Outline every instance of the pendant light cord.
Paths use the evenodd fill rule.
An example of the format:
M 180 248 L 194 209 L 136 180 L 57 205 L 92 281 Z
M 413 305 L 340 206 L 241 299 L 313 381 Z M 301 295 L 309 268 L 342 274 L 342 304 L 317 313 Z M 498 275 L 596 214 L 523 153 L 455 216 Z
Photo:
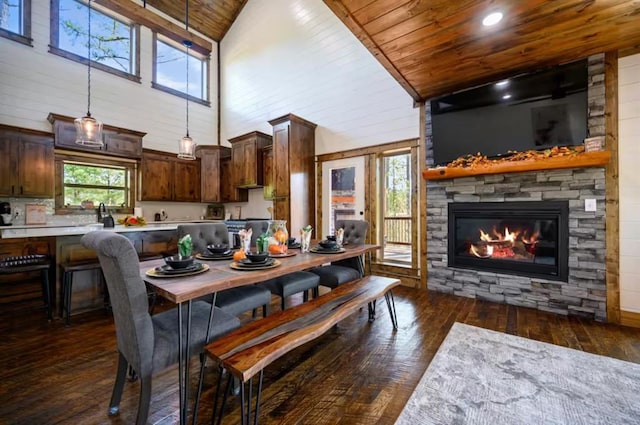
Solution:
M 87 47 L 88 55 L 87 53 L 88 65 L 88 79 L 87 77 L 88 85 L 88 97 L 87 116 L 89 117 L 91 116 L 90 111 L 91 86 L 91 27 L 91 0 L 88 0 L 88 36 Z
M 185 39 L 183 43 L 186 47 L 186 136 L 189 137 L 189 62 L 189 50 L 191 43 L 190 41 Z M 188 34 L 189 28 L 188 22 L 189 18 L 189 0 L 186 0 L 185 15 L 185 28 Z

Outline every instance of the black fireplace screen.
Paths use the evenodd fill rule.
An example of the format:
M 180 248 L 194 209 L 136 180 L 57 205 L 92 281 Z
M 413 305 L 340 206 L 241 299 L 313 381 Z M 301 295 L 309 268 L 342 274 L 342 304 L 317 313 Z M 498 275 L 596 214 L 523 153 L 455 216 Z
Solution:
M 530 276 L 537 276 L 555 280 L 566 280 L 568 271 L 568 202 L 506 202 L 502 203 L 449 203 L 449 213 L 448 258 L 449 266 L 469 268 Z

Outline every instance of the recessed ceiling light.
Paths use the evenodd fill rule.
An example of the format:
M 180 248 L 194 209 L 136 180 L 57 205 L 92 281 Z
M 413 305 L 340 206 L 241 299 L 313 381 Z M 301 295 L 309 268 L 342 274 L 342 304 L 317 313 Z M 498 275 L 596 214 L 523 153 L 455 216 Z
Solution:
M 511 97 L 511 95 L 510 94 L 506 94 L 502 96 L 502 99 L 510 99 Z
M 502 80 L 504 81 L 497 82 L 495 85 L 498 87 L 503 87 L 507 85 L 508 85 L 509 81 L 510 80 Z
M 493 12 L 488 15 L 484 18 L 482 22 L 484 26 L 491 26 L 495 25 L 501 21 L 504 15 L 500 12 Z

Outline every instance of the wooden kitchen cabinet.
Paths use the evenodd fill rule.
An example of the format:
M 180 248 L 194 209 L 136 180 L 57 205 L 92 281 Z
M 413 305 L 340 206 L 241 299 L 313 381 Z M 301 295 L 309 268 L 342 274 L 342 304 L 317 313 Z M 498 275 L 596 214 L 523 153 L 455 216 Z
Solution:
M 265 200 L 274 199 L 274 192 L 273 169 L 273 145 L 269 145 L 262 150 L 263 174 L 263 196 Z
M 309 224 L 314 225 L 315 221 L 315 131 L 316 125 L 293 114 L 289 114 L 269 121 L 273 127 L 272 168 L 273 185 L 272 198 L 274 202 L 274 219 L 286 220 L 291 234 L 297 234 L 301 228 Z
M 55 146 L 67 149 L 85 151 L 129 158 L 141 158 L 142 154 L 142 140 L 146 133 L 121 128 L 103 124 L 103 146 L 94 148 L 75 144 L 76 134 L 74 123 L 74 118 L 51 113 L 47 116 L 49 121 L 53 126 L 55 138 Z
M 167 201 L 190 202 L 200 202 L 200 160 L 192 161 L 179 159 L 175 154 L 144 149 L 140 169 L 139 188 L 138 192 L 140 201 Z
M 257 131 L 249 133 L 229 140 L 232 146 L 232 162 L 235 172 L 236 186 L 240 188 L 252 188 L 263 187 L 262 149 L 266 146 L 272 144 L 272 137 L 264 133 Z
M 52 134 L 10 126 L 0 125 L 0 196 L 17 197 L 52 198 L 54 194 L 54 143 Z
M 235 184 L 234 169 L 230 155 L 229 157 L 221 158 L 220 163 L 220 169 L 221 183 L 220 190 L 221 202 L 248 202 L 248 190 L 238 188 Z
M 231 154 L 231 148 L 215 145 L 208 146 L 201 145 L 196 147 L 196 155 L 200 158 L 201 166 L 201 202 L 222 202 L 221 161 L 224 158 L 230 158 Z

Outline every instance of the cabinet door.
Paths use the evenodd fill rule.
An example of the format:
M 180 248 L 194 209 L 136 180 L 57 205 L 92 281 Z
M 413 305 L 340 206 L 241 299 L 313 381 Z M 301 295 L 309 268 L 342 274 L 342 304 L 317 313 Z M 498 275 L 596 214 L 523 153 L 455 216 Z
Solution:
M 220 151 L 217 149 L 200 149 L 201 175 L 201 202 L 221 202 L 220 168 Z
M 20 184 L 19 192 L 15 196 L 50 198 L 54 197 L 54 151 L 53 140 L 39 136 L 27 134 L 21 135 L 21 147 L 18 168 L 20 175 Z
M 245 169 L 246 165 L 245 150 L 245 146 L 246 142 L 237 142 L 232 145 L 232 153 L 231 160 L 233 168 L 233 172 L 229 175 L 233 180 L 233 184 L 237 187 L 241 187 L 246 185 L 246 174 Z
M 274 195 L 273 193 L 274 189 L 273 180 L 273 150 L 271 145 L 270 147 L 264 148 L 262 153 L 263 173 L 263 195 L 265 199 L 273 199 Z
M 288 198 L 290 194 L 290 178 L 289 155 L 289 128 L 288 124 L 282 124 L 274 127 L 273 144 L 273 161 L 274 167 L 273 171 L 274 181 L 274 198 Z
M 174 165 L 175 161 L 170 158 L 164 156 L 143 154 L 143 158 L 141 164 L 140 180 L 139 185 L 140 200 L 145 201 L 168 201 L 172 200 L 173 187 Z
M 0 196 L 13 196 L 16 185 L 16 181 L 15 170 L 17 170 L 18 149 L 19 145 L 17 133 L 2 131 L 0 133 Z
M 234 170 L 232 158 L 225 158 L 220 160 L 221 202 L 248 202 L 248 191 L 243 189 L 238 189 L 235 183 Z
M 115 131 L 105 130 L 103 133 L 103 137 L 105 145 L 104 148 L 108 153 L 129 158 L 140 158 L 142 154 L 142 137 L 132 134 L 128 134 Z
M 176 159 L 174 170 L 174 193 L 173 200 L 175 201 L 192 202 L 200 202 L 200 161 L 193 161 Z
M 243 156 L 244 162 L 244 167 L 242 168 L 244 177 L 243 178 L 243 186 L 250 187 L 255 187 L 259 185 L 258 178 L 258 167 L 257 160 L 258 156 L 256 142 L 255 140 L 251 140 L 244 143 L 244 152 Z M 261 166 L 260 169 L 261 172 Z
M 290 203 L 289 198 L 283 198 L 279 197 L 273 200 L 274 208 L 274 219 L 287 221 L 287 225 L 290 230 L 290 235 L 297 234 L 293 231 L 296 230 L 299 232 L 299 229 L 292 229 L 291 226 L 290 207 Z

